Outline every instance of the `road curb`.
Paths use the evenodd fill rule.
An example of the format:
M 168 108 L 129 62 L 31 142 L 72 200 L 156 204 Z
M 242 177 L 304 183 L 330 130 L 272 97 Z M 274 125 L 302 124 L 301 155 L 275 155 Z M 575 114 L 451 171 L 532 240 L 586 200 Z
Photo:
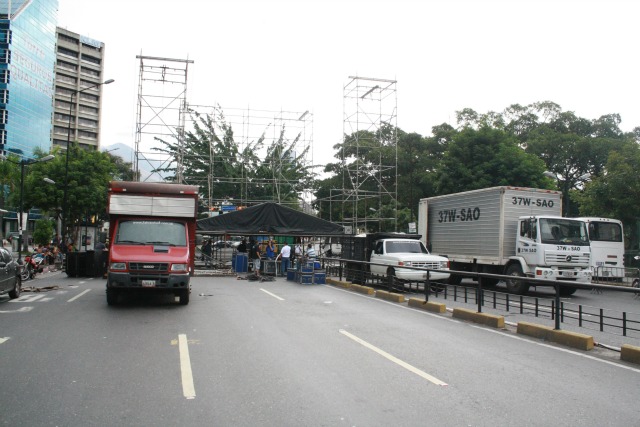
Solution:
M 325 280 L 328 284 L 332 284 L 342 288 L 349 289 L 351 286 L 351 282 L 337 280 L 329 278 Z
M 349 288 L 349 289 L 359 293 L 361 293 L 369 295 L 373 295 L 375 292 L 374 288 L 355 284 L 352 283 Z
M 637 364 L 640 364 L 640 347 L 627 344 L 623 344 L 621 348 L 621 354 L 620 358 L 625 361 Z
M 431 312 L 438 313 L 446 313 L 446 305 L 441 303 L 433 302 L 427 302 L 423 300 L 416 298 L 410 298 L 408 301 L 408 306 Z
M 536 324 L 528 322 L 518 322 L 517 327 L 517 333 L 553 342 L 581 350 L 589 351 L 593 349 L 594 345 L 593 337 L 588 335 L 569 331 L 560 330 L 556 330 L 551 327 Z
M 454 308 L 452 314 L 454 318 L 471 321 L 477 323 L 496 328 L 505 328 L 504 316 L 495 315 L 486 313 L 480 313 L 472 310 L 461 308 Z
M 375 297 L 389 301 L 400 303 L 404 303 L 405 301 L 405 297 L 403 294 L 393 293 L 386 291 L 381 290 L 377 290 L 376 292 L 375 290 Z

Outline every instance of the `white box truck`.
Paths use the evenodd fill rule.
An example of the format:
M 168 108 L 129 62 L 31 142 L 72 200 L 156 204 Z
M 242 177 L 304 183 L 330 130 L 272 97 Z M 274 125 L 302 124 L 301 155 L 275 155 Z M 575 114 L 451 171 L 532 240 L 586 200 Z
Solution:
M 501 186 L 421 199 L 419 206 L 419 227 L 418 234 L 422 235 L 425 243 L 434 253 L 449 258 L 451 271 L 465 271 L 515 276 L 506 283 L 511 292 L 522 294 L 528 291 L 530 283 L 514 278 L 523 277 L 591 283 L 590 250 L 587 228 L 584 221 L 561 217 L 562 194 L 557 191 L 505 186 Z M 561 292 L 566 295 L 575 292 L 574 287 L 562 287 Z M 459 283 L 463 277 L 451 274 L 450 283 Z M 495 285 L 499 280 L 484 278 L 482 284 Z

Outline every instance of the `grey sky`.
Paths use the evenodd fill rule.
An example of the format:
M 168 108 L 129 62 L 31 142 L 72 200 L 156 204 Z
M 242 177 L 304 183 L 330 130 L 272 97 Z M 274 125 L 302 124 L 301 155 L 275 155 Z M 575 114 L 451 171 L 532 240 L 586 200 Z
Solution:
M 586 1 L 559 0 L 553 1 L 474 1 L 344 0 L 340 1 L 156 0 L 60 0 L 59 25 L 106 43 L 105 79 L 112 78 L 117 82 L 104 88 L 103 101 L 102 145 L 124 143 L 133 146 L 139 65 L 136 54 L 195 60 L 189 69 L 188 100 L 194 104 L 271 110 L 310 111 L 314 113 L 314 157 L 317 161 L 330 161 L 331 147 L 342 139 L 343 87 L 351 75 L 397 80 L 398 126 L 406 131 L 429 135 L 432 126 L 446 122 L 455 124 L 455 111 L 468 107 L 480 112 L 500 111 L 511 104 L 550 100 L 588 120 L 610 113 L 621 113 L 623 131 L 640 125 L 640 108 L 637 101 L 640 83 L 635 62 L 640 2 L 628 0 Z

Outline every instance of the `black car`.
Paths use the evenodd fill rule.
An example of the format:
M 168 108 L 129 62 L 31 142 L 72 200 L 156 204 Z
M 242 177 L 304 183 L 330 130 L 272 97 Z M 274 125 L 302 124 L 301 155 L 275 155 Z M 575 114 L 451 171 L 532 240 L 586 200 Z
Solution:
M 11 253 L 6 249 L 0 247 L 0 295 L 8 294 L 11 299 L 17 298 L 20 296 L 21 288 L 21 284 L 20 269 L 18 264 L 13 258 Z

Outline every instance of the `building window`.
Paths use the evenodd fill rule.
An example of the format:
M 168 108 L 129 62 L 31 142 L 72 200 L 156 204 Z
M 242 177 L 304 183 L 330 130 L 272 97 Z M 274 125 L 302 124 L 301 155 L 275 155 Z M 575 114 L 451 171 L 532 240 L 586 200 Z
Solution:
M 79 44 L 79 40 L 77 39 L 64 34 L 58 33 L 58 38 L 61 40 L 77 45 Z
M 97 139 L 97 134 L 94 132 L 90 132 L 81 130 L 78 132 L 78 136 L 83 138 L 86 139 L 90 139 L 94 140 Z
M 68 76 L 63 74 L 57 73 L 56 76 L 56 80 L 62 82 L 74 85 L 76 84 L 76 79 L 73 77 Z
M 5 125 L 7 124 L 8 120 L 8 112 L 6 109 L 2 108 L 1 110 L 0 108 L 0 124 Z
M 9 101 L 9 90 L 7 89 L 1 89 L 0 92 L 0 103 L 5 104 L 7 104 Z
M 88 62 L 98 65 L 102 64 L 100 59 L 89 55 L 83 54 L 82 53 L 81 58 L 82 60 Z
M 87 100 L 95 102 L 97 102 L 99 101 L 99 97 L 95 95 L 88 94 L 88 93 L 83 92 L 81 93 L 80 94 L 80 98 L 83 100 Z
M 57 67 L 62 69 L 71 71 L 76 72 L 77 72 L 78 67 L 74 64 L 69 63 L 64 61 L 58 60 L 57 63 Z
M 78 55 L 78 53 L 73 51 L 69 49 L 64 48 L 59 46 L 58 49 L 58 54 L 64 56 L 69 57 L 75 59 L 77 59 Z
M 99 78 L 100 76 L 100 72 L 86 67 L 81 67 L 81 73 L 84 74 L 85 74 Z
M 5 64 L 10 64 L 11 60 L 11 53 L 10 49 L 4 48 L 0 48 L 0 63 Z
M 12 34 L 11 30 L 7 29 L 1 29 L 0 32 L 0 43 L 7 44 L 7 45 L 11 44 L 12 40 Z
M 0 83 L 7 84 L 11 83 L 10 82 L 10 71 L 5 69 L 4 70 L 0 70 Z

